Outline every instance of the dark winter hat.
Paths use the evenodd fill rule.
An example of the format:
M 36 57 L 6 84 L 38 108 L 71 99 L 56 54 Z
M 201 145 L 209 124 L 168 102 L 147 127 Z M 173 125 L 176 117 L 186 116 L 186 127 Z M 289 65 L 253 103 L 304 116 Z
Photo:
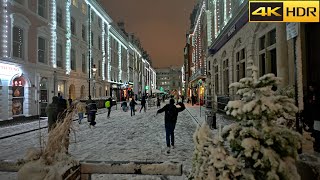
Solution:
M 175 102 L 175 100 L 174 99 L 170 99 L 169 103 L 172 104 L 176 103 Z

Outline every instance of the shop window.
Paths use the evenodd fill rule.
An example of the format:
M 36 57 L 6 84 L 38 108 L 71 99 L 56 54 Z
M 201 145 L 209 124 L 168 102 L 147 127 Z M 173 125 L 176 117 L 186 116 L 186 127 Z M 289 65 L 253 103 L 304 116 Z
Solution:
M 76 35 L 76 21 L 72 16 L 71 18 L 71 33 L 74 35 Z
M 57 67 L 63 68 L 63 49 L 61 44 L 57 44 L 56 49 L 57 47 L 56 54 L 56 59 Z
M 63 28 L 63 18 L 62 9 L 59 7 L 57 7 L 56 13 L 57 11 L 56 16 L 57 25 L 62 28 Z
M 44 18 L 47 18 L 47 0 L 38 0 L 38 15 L 39 15 Z
M 44 38 L 38 37 L 38 62 L 45 63 L 45 64 L 47 63 L 46 56 L 46 40 Z
M 12 41 L 13 39 L 12 46 L 12 53 L 13 57 L 21 58 L 21 59 L 23 58 L 24 48 L 23 42 L 24 38 L 23 30 L 20 28 L 15 26 L 14 28 L 13 26 L 13 36 Z
M 74 49 L 71 49 L 71 70 L 76 70 L 76 54 Z
M 24 92 L 25 79 L 22 77 L 18 77 L 14 79 L 12 83 L 12 112 L 13 116 L 18 116 L 23 114 L 23 105 L 25 90 Z

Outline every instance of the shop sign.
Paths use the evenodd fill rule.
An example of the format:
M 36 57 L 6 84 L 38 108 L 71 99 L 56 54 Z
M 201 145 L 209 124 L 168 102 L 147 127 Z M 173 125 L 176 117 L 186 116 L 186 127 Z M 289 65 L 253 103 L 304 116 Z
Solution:
M 18 76 L 20 76 L 22 72 L 20 68 L 16 66 L 8 64 L 0 63 L 0 75 L 3 76 L 12 76 L 18 74 L 20 75 Z

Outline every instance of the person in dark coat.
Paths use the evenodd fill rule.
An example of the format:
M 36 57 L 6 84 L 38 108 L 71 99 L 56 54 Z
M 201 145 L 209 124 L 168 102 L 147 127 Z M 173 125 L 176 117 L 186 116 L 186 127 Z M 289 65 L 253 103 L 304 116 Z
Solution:
M 175 103 L 174 99 L 170 99 L 169 104 L 167 104 L 162 108 L 157 111 L 157 115 L 159 113 L 165 112 L 165 123 L 166 137 L 167 153 L 170 153 L 170 147 L 174 148 L 174 130 L 176 125 L 178 114 L 178 113 L 183 111 L 185 108 L 185 106 L 182 102 L 178 103 L 179 106 L 180 104 L 180 108 L 175 107 Z M 170 142 L 171 139 L 171 144 Z
M 122 108 L 124 112 L 127 112 L 128 108 L 127 102 L 125 101 L 123 101 L 121 105 Z
M 55 95 L 52 99 L 52 103 L 47 106 L 46 108 L 46 112 L 48 119 L 48 132 L 50 132 L 55 126 L 57 121 L 58 111 L 58 106 L 59 98 L 56 96 Z
M 137 105 L 137 104 L 134 99 L 133 97 L 129 104 L 131 111 L 131 116 L 134 115 L 135 115 L 135 105 Z
M 58 118 L 57 116 L 58 121 L 61 120 L 63 120 L 65 118 L 67 111 L 66 112 L 67 108 L 67 100 L 65 99 L 61 96 L 59 96 L 58 107 Z
M 196 99 L 194 95 L 192 94 L 191 98 L 192 106 L 194 106 Z
M 144 108 L 145 113 L 146 111 L 146 98 L 147 97 L 143 96 L 141 101 L 141 105 L 140 114 L 142 110 Z
M 158 96 L 157 99 L 157 108 L 160 108 L 161 104 L 160 102 L 160 98 Z
M 89 96 L 89 98 L 86 103 L 87 105 L 87 116 L 88 120 L 90 123 L 89 125 L 91 129 L 91 126 L 95 127 L 94 126 L 96 125 L 95 118 L 96 118 L 97 106 L 95 101 L 91 99 L 91 96 Z

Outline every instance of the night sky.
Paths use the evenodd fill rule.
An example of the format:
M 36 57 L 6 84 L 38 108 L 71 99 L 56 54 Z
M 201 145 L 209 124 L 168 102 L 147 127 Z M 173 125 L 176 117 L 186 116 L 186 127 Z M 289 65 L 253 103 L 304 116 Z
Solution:
M 151 57 L 154 68 L 183 65 L 183 51 L 186 41 L 185 35 L 190 25 L 189 17 L 197 0 L 101 0 L 102 4 L 106 7 L 107 12 L 115 22 L 124 21 L 126 32 L 134 33 L 140 40 L 144 49 L 146 50 Z

